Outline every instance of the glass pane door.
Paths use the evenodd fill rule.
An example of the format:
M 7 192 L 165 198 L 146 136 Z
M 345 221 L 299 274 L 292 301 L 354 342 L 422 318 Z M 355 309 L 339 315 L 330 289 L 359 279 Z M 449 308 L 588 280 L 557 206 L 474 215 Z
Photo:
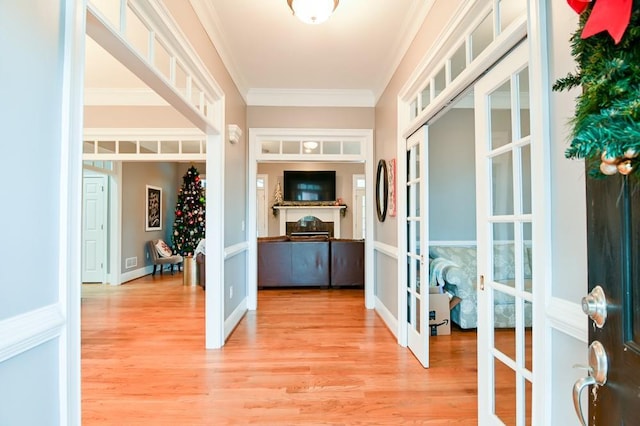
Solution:
M 407 238 L 406 256 L 407 266 L 406 296 L 407 310 L 408 346 L 424 367 L 429 367 L 429 328 L 427 315 L 429 310 L 429 292 L 427 279 L 428 267 L 424 261 L 425 246 L 427 241 L 427 223 L 426 216 L 428 211 L 427 198 L 424 193 L 428 185 L 427 178 L 424 169 L 426 163 L 427 143 L 427 126 L 424 126 L 408 138 L 406 148 L 407 174 L 406 178 L 407 204 L 406 220 Z
M 531 178 L 531 140 L 529 128 L 529 87 L 528 52 L 524 42 L 480 81 L 475 87 L 476 111 L 478 206 L 478 272 L 479 276 L 478 315 L 479 417 L 480 424 L 530 425 L 532 417 L 532 324 L 533 287 L 532 266 L 532 230 L 533 224 Z

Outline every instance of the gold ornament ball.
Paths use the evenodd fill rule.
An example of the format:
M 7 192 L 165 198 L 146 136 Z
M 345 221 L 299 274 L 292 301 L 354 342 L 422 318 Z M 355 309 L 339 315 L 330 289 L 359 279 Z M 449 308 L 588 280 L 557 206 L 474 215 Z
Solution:
M 626 150 L 624 154 L 624 157 L 628 159 L 632 159 L 638 157 L 639 154 L 634 148 L 630 148 Z
M 625 160 L 618 164 L 617 167 L 618 171 L 623 175 L 629 175 L 633 170 L 633 165 L 632 165 L 630 160 Z
M 614 165 L 618 163 L 619 159 L 616 157 L 612 157 L 607 154 L 607 151 L 603 151 L 601 155 L 601 160 L 602 162 L 607 164 Z
M 603 161 L 600 165 L 600 171 L 605 175 L 613 175 L 617 173 L 618 171 L 618 167 L 614 164 L 610 164 Z

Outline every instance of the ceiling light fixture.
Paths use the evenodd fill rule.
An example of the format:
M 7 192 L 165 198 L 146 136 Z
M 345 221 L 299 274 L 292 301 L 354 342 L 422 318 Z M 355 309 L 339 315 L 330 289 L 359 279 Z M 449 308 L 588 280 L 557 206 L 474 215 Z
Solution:
M 304 148 L 308 151 L 307 152 L 314 150 L 318 147 L 318 142 L 314 141 L 307 141 L 303 142 L 303 144 Z
M 286 0 L 293 13 L 300 20 L 308 24 L 319 24 L 325 22 L 332 14 L 338 6 L 339 0 Z

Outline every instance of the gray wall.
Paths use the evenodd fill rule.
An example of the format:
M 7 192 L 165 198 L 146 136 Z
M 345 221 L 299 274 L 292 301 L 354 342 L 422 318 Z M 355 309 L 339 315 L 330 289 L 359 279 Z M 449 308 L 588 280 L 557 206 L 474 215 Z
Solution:
M 374 108 L 354 107 L 350 108 L 344 107 L 271 107 L 249 106 L 247 110 L 247 120 L 249 128 L 325 128 L 348 129 L 371 129 L 375 127 Z
M 433 241 L 476 241 L 475 182 L 475 143 L 474 110 L 453 108 L 429 126 L 428 172 L 429 180 L 429 239 Z
M 3 247 L 11 260 L 0 269 L 0 320 L 15 320 L 27 330 L 34 328 L 16 316 L 23 314 L 33 315 L 32 310 L 59 303 L 60 316 L 71 315 L 75 308 L 59 298 L 66 298 L 66 283 L 60 273 L 60 265 L 66 262 L 66 253 L 60 253 L 60 207 L 67 202 L 60 194 L 62 147 L 70 142 L 62 137 L 63 116 L 69 113 L 68 107 L 63 111 L 63 73 L 65 30 L 63 18 L 64 2 L 57 0 L 33 0 L 28 2 L 1 0 L 0 5 L 0 90 L 0 123 L 4 140 L 0 145 L 0 180 L 2 184 L 0 191 L 3 207 L 0 211 Z M 65 341 L 58 337 L 0 362 L 0 425 L 58 425 L 60 420 L 61 392 L 71 388 L 66 382 L 67 376 L 58 374 L 65 362 L 58 357 L 66 356 Z M 79 366 L 69 366 L 69 378 L 77 377 Z M 6 322 L 0 329 L 0 335 L 11 325 Z M 0 344 L 1 353 L 9 342 L 3 340 Z M 80 163 L 71 166 L 79 173 Z
M 283 170 L 307 170 L 311 171 L 322 170 L 336 170 L 336 197 L 342 198 L 343 203 L 347 204 L 347 210 L 345 215 L 341 221 L 341 226 L 340 230 L 342 238 L 352 238 L 353 232 L 353 209 L 348 208 L 352 205 L 352 190 L 353 182 L 352 178 L 354 174 L 364 174 L 364 164 L 358 163 L 258 163 L 258 174 L 268 174 L 268 186 L 266 195 L 270 208 L 274 202 L 274 194 L 277 182 L 280 182 L 281 188 L 284 189 L 283 182 Z M 269 237 L 279 235 L 279 218 L 269 213 L 268 232 Z
M 457 8 L 464 0 L 435 1 L 426 19 L 395 71 L 385 90 L 378 100 L 375 109 L 375 162 L 382 158 L 388 159 L 397 157 L 398 127 L 397 118 L 398 112 L 397 103 L 398 95 L 410 77 L 446 26 Z M 397 315 L 398 273 L 396 263 L 386 261 L 384 269 L 378 268 L 375 275 L 376 283 L 375 295 L 387 309 Z M 397 218 L 388 216 L 384 222 L 374 221 L 375 235 L 375 241 L 397 248 L 397 231 L 398 227 Z M 398 209 L 405 208 L 398 204 Z M 399 157 L 397 161 L 405 161 Z
M 246 229 L 248 193 L 247 142 L 248 129 L 247 120 L 247 106 L 208 35 L 203 28 L 190 4 L 182 1 L 170 1 L 164 3 L 213 77 L 224 93 L 225 104 L 224 109 L 225 124 L 235 124 L 242 130 L 243 134 L 238 143 L 232 145 L 227 140 L 223 141 L 225 149 L 224 218 L 224 246 L 229 247 L 247 242 L 247 233 Z M 246 295 L 246 261 L 242 261 L 243 256 L 241 253 L 237 259 L 232 258 L 225 260 L 224 294 L 228 296 L 225 302 L 225 318 L 237 308 Z M 232 281 L 239 284 L 234 286 L 233 297 L 229 297 L 229 287 Z M 217 238 L 218 242 L 222 237 L 218 235 L 210 235 L 207 239 Z M 209 180 L 209 185 L 221 184 Z M 244 280 L 240 286 L 240 279 Z
M 126 258 L 138 257 L 138 268 L 151 264 L 148 254 L 146 244 L 151 239 L 162 239 L 170 245 L 174 216 L 174 211 L 177 199 L 177 192 L 182 182 L 182 175 L 178 173 L 178 167 L 176 163 L 153 163 L 139 162 L 135 163 L 122 163 L 122 262 L 121 269 L 122 273 L 129 272 L 125 267 Z M 162 230 L 156 231 L 145 231 L 146 209 L 146 184 L 162 188 Z
M 428 155 L 429 195 L 429 237 L 431 241 L 476 241 L 476 209 L 475 142 L 474 109 L 453 107 L 429 126 L 429 151 Z M 531 213 L 531 162 L 530 149 L 522 150 L 523 190 L 524 209 Z M 511 180 L 507 182 L 501 181 L 497 187 L 498 191 L 494 192 L 501 206 L 513 206 L 513 186 Z M 501 129 L 510 128 L 510 110 L 492 110 L 493 125 Z M 529 132 L 529 117 L 528 110 L 522 110 L 523 132 Z M 513 239 L 513 232 L 500 238 Z M 506 164 L 507 170 L 512 170 L 512 161 Z M 507 137 L 511 140 L 512 136 L 510 132 Z M 530 239 L 530 235 L 524 237 Z

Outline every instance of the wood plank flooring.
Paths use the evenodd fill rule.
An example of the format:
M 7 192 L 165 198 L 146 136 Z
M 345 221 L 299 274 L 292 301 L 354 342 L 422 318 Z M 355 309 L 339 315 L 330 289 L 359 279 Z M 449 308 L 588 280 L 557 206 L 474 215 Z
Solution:
M 395 338 L 375 313 L 363 308 L 363 290 L 263 290 L 259 292 L 259 310 L 247 314 L 221 350 L 204 350 L 204 294 L 201 287 L 182 286 L 182 274 L 148 277 L 119 286 L 82 285 L 82 400 L 83 424 L 153 425 L 343 425 L 452 424 L 471 425 L 477 423 L 476 332 L 455 330 L 451 336 L 438 336 L 431 339 L 431 369 L 423 369 L 408 349 L 397 346 Z

